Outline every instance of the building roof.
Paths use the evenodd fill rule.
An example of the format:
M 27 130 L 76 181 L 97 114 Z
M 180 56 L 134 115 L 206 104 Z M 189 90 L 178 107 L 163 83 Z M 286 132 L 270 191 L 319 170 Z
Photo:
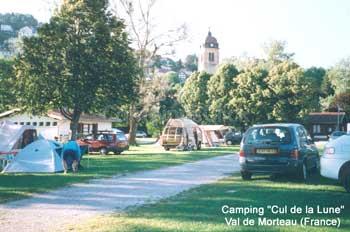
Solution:
M 80 117 L 79 122 L 85 123 L 83 122 L 117 122 L 118 120 L 114 118 L 108 118 L 104 116 L 100 115 L 90 114 L 82 114 Z M 47 116 L 58 120 L 62 120 L 66 119 L 60 112 L 56 110 L 52 110 L 47 113 Z
M 310 113 L 308 117 L 308 121 L 313 124 L 336 124 L 338 121 L 339 119 L 339 122 L 343 122 L 343 121 L 346 117 L 344 116 L 346 116 L 345 112 L 313 112 L 315 113 Z
M 6 117 L 8 117 L 21 111 L 19 108 L 14 108 L 16 109 L 13 109 L 0 113 L 0 119 Z
M 207 36 L 205 40 L 204 47 L 207 48 L 219 48 L 219 45 L 216 38 L 211 35 L 213 34 L 209 31 Z

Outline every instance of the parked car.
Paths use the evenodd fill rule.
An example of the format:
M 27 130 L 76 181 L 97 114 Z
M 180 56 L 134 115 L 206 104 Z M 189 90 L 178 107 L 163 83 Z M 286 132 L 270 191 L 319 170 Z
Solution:
M 261 173 L 268 174 L 292 174 L 302 180 L 306 180 L 311 170 L 319 170 L 319 155 L 316 147 L 303 126 L 299 124 L 263 124 L 261 125 L 256 125 L 248 129 L 244 135 L 241 145 L 239 162 L 241 167 L 241 175 L 244 180 L 251 179 L 252 175 Z
M 147 136 L 147 134 L 143 131 L 137 131 L 136 134 L 136 138 L 146 138 Z
M 230 145 L 235 144 L 239 144 L 241 142 L 242 138 L 242 134 L 241 132 L 237 132 L 231 131 L 233 132 L 229 132 L 225 134 L 224 139 L 225 144 Z
M 346 132 L 342 131 L 335 131 L 329 135 L 329 141 L 335 140 L 336 139 L 340 137 L 341 136 L 346 134 Z
M 328 178 L 339 180 L 345 188 L 347 192 L 350 192 L 350 134 L 346 134 L 338 138 L 339 139 L 332 140 L 325 145 L 324 153 L 321 158 L 321 175 Z
M 100 132 L 95 136 L 91 134 L 86 136 L 81 139 L 78 140 L 79 145 L 87 145 L 89 146 L 89 150 L 93 152 L 99 152 L 104 155 L 109 153 L 110 152 L 117 153 L 115 154 L 120 154 L 124 151 L 129 149 L 129 145 L 126 137 L 124 133 L 120 131 L 119 132 L 107 131 L 102 131 L 104 132 Z

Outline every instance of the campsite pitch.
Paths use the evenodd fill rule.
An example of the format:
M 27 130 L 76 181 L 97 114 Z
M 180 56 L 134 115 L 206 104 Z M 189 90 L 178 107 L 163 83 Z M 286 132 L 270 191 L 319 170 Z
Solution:
M 122 155 L 108 155 L 104 156 L 98 155 L 93 155 L 85 156 L 82 161 L 84 168 L 76 174 L 63 175 L 62 173 L 46 174 L 0 174 L 0 203 L 31 196 L 34 193 L 41 193 L 76 183 L 85 182 L 92 179 L 109 177 L 115 175 L 122 175 L 133 172 L 145 170 L 150 170 L 173 165 L 179 165 L 185 163 L 213 157 L 214 156 L 236 153 L 240 149 L 236 146 L 232 147 L 217 148 L 211 149 L 204 149 L 199 151 L 185 152 L 178 152 L 174 151 L 166 152 L 158 146 L 150 145 L 144 145 L 137 147 L 133 147 Z
M 155 202 L 161 199 L 169 197 L 181 192 L 202 184 L 214 182 L 239 170 L 238 159 L 237 155 L 228 155 L 224 156 L 219 156 L 199 161 L 171 167 L 163 168 L 156 170 L 140 172 L 123 176 L 116 176 L 109 178 L 93 180 L 88 183 L 76 184 L 72 186 L 44 194 L 37 194 L 35 197 L 0 205 L 0 228 L 5 231 L 9 232 L 14 231 L 50 231 L 65 230 L 66 226 L 76 222 L 81 222 L 95 216 L 112 213 L 117 211 L 121 212 L 131 206 L 135 206 Z

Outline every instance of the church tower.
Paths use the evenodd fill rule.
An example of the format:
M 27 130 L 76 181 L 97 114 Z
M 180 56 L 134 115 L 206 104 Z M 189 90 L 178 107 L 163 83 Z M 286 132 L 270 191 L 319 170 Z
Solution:
M 211 35 L 213 34 L 209 31 L 204 43 L 201 47 L 201 50 L 199 62 L 199 71 L 204 71 L 208 73 L 213 74 L 215 71 L 219 62 L 219 45 L 216 38 Z

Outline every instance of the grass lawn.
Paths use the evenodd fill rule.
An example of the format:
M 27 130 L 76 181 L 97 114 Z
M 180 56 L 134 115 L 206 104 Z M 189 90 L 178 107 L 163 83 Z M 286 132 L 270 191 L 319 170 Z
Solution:
M 165 166 L 176 165 L 226 154 L 238 151 L 238 146 L 209 149 L 204 149 L 199 151 L 185 152 L 179 152 L 175 151 L 165 152 L 162 148 L 151 145 L 143 145 L 136 147 L 131 147 L 130 151 L 125 152 L 121 155 L 106 155 L 108 156 L 94 155 L 84 156 L 82 163 L 84 168 L 75 174 L 70 173 L 66 175 L 62 173 L 46 174 L 0 174 L 0 203 L 12 200 L 23 198 L 29 196 L 33 193 L 43 192 L 75 183 L 82 182 L 95 178 L 100 178 L 109 177 L 113 175 L 144 170 L 157 169 Z
M 241 180 L 240 176 L 236 175 L 229 178 L 224 179 L 214 184 L 204 185 L 159 202 L 155 204 L 147 205 L 137 208 L 131 208 L 126 213 L 116 214 L 109 216 L 98 217 L 82 225 L 77 228 L 73 227 L 69 229 L 80 231 L 150 231 L 154 232 L 161 231 L 206 231 L 210 232 L 239 231 L 336 231 L 350 231 L 350 194 L 345 193 L 344 189 L 336 184 L 336 182 L 325 179 L 319 176 L 314 176 L 307 184 L 294 182 L 287 178 L 274 180 L 271 180 L 267 177 L 253 177 L 253 181 L 245 181 Z M 291 207 L 295 205 L 304 209 L 306 205 L 314 207 L 318 205 L 322 207 L 327 206 L 335 206 L 344 205 L 345 209 L 338 216 L 330 216 L 315 214 L 309 217 L 323 219 L 340 217 L 341 225 L 339 229 L 330 227 L 310 227 L 303 228 L 299 226 L 294 227 L 290 226 L 284 227 L 278 226 L 274 227 L 270 226 L 226 226 L 225 217 L 239 218 L 244 218 L 243 214 L 233 215 L 226 215 L 222 213 L 221 209 L 223 205 L 227 205 L 235 207 L 249 206 L 265 208 L 265 217 L 274 219 L 275 218 L 294 219 L 298 220 L 306 214 L 297 215 L 284 214 L 273 215 L 266 210 L 267 205 L 275 205 Z M 251 214 L 246 216 L 257 221 L 258 215 Z

